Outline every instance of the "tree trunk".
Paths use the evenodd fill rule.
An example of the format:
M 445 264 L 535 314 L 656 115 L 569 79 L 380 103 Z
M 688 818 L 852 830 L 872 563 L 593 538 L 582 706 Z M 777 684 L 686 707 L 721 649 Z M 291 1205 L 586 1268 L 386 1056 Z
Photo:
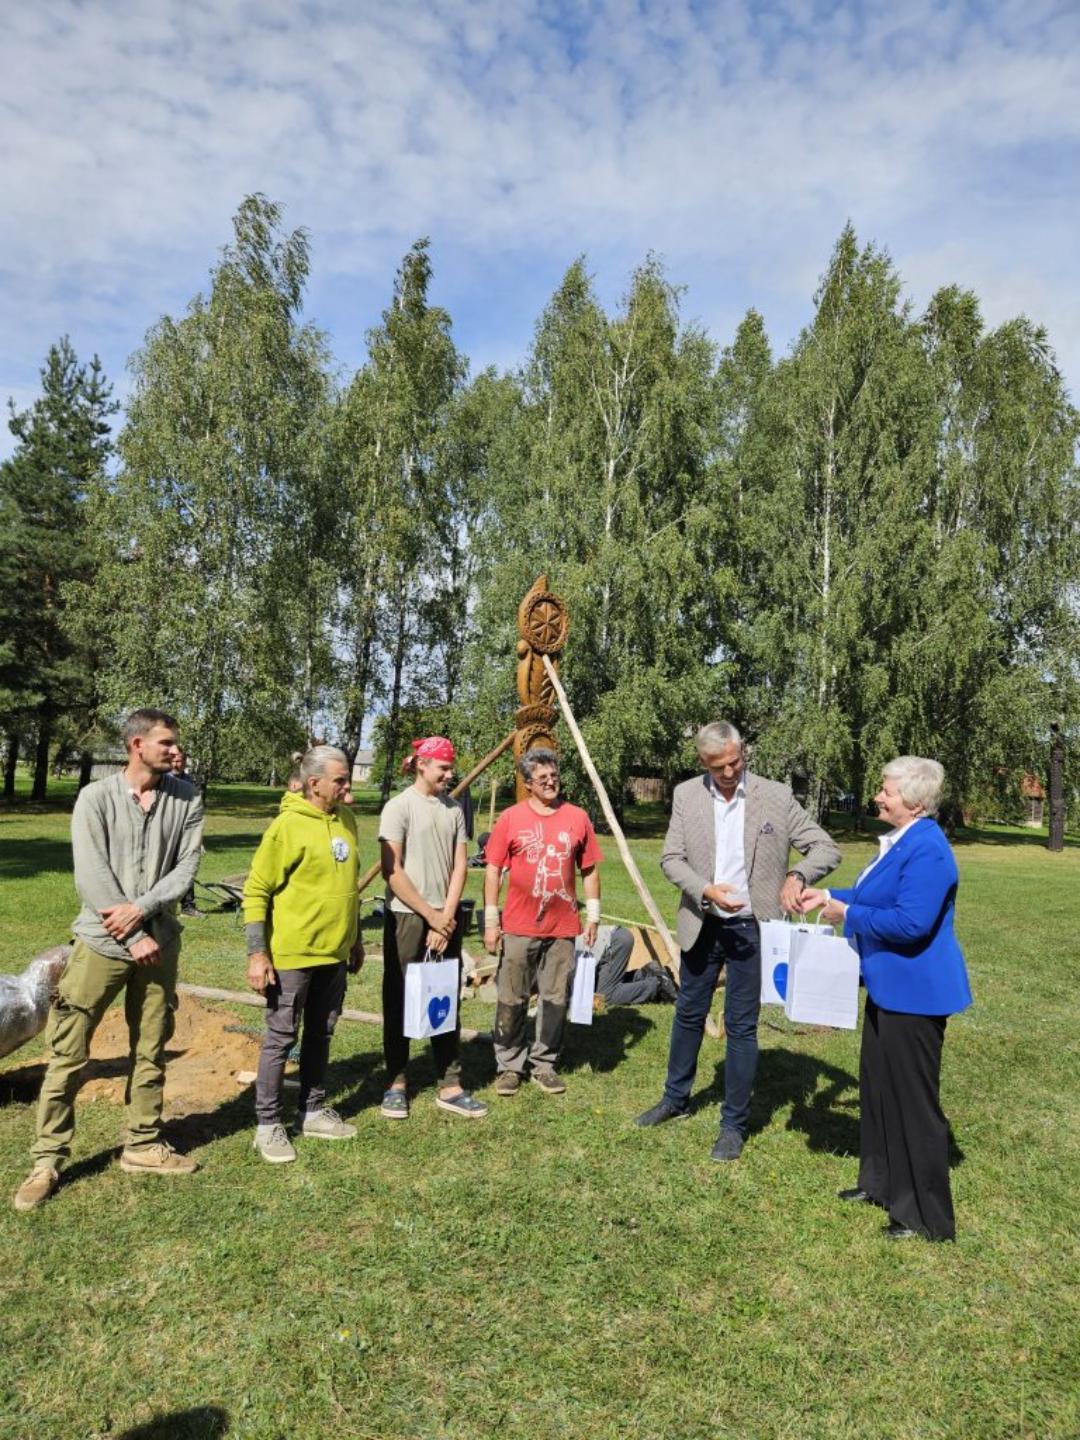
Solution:
M 7 752 L 4 777 L 3 796 L 5 801 L 12 801 L 15 796 L 15 782 L 20 743 L 20 735 L 13 730 L 8 732 L 7 739 Z
M 389 798 L 396 768 L 395 760 L 400 723 L 401 697 L 406 639 L 406 606 L 402 595 L 399 611 L 393 663 L 393 676 L 391 700 L 387 726 L 387 758 L 382 782 L 381 805 L 385 806 Z
M 48 767 L 52 728 L 51 718 L 42 715 L 39 724 L 31 798 L 35 802 L 43 802 L 47 799 Z
M 1064 848 L 1066 809 L 1064 779 L 1065 745 L 1057 725 L 1052 727 L 1052 737 L 1049 770 L 1049 827 L 1048 848 L 1051 852 L 1060 853 Z
M 83 750 L 80 755 L 80 764 L 78 782 L 78 788 L 80 792 L 87 784 L 91 783 L 94 757 L 91 751 Z

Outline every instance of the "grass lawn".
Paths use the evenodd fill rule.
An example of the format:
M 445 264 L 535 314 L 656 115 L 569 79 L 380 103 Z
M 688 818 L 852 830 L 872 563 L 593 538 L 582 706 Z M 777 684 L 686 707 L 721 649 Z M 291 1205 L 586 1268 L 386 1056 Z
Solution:
M 739 1164 L 711 1165 L 724 1049 L 706 1039 L 691 1121 L 642 1133 L 630 1121 L 661 1092 L 671 1009 L 614 1009 L 572 1032 L 564 1064 L 570 1093 L 555 1100 L 530 1087 L 478 1124 L 465 1125 L 434 1110 L 426 1055 L 413 1064 L 421 1092 L 407 1125 L 382 1121 L 379 1030 L 342 1022 L 332 1050 L 332 1098 L 361 1131 L 354 1145 L 302 1144 L 296 1165 L 270 1168 L 252 1152 L 250 1095 L 227 1101 L 206 1119 L 201 1174 L 185 1182 L 138 1180 L 111 1163 L 122 1112 L 106 1103 L 82 1107 L 69 1181 L 43 1210 L 26 1216 L 0 1206 L 0 1434 L 7 1440 L 181 1437 L 502 1440 L 710 1440 L 714 1437 L 1075 1437 L 1080 1434 L 1080 1368 L 1077 1351 L 1077 1008 L 1067 985 L 1076 973 L 1080 845 L 1052 857 L 1038 834 L 1000 829 L 963 836 L 958 920 L 977 1003 L 948 1027 L 942 1095 L 956 1138 L 957 1245 L 883 1243 L 878 1211 L 842 1209 L 833 1196 L 856 1178 L 858 1034 L 800 1033 L 765 1011 L 752 1137 Z M 65 939 L 73 910 L 66 790 L 47 806 L 0 809 L 0 970 L 19 971 L 36 950 Z M 211 793 L 204 875 L 242 871 L 278 800 L 270 791 L 232 787 Z M 188 924 L 182 968 L 187 981 L 243 988 L 242 930 L 231 914 Z M 0 1061 L 0 1157 L 8 1195 L 26 1173 L 33 1107 L 3 1090 L 3 1072 L 42 1054 L 40 1041 Z M 632 849 L 669 920 L 677 897 L 658 872 L 661 824 L 646 812 L 632 828 Z M 608 840 L 604 909 L 636 918 L 643 912 Z M 482 1090 L 494 1077 L 490 1045 L 465 1046 L 467 1081 Z M 379 1009 L 376 961 L 350 987 L 350 1005 Z M 375 801 L 359 796 L 365 861 L 374 857 Z M 845 840 L 842 878 L 854 876 L 873 843 Z M 464 1023 L 488 1027 L 492 1008 L 469 1001 Z

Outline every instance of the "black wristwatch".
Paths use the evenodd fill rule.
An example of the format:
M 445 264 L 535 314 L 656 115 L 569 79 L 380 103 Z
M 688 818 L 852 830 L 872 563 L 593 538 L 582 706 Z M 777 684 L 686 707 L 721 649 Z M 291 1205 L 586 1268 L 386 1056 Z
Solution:
M 785 879 L 794 877 L 800 879 L 803 888 L 806 888 L 807 883 L 804 877 L 796 870 L 790 870 L 785 874 Z

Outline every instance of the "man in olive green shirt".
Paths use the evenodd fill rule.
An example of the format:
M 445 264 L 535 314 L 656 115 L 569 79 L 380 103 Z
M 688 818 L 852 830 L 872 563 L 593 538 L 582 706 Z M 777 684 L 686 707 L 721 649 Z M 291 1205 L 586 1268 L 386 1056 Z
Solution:
M 15 1194 L 15 1209 L 35 1210 L 58 1188 L 60 1167 L 68 1159 L 75 1128 L 74 1102 L 94 1032 L 115 996 L 123 989 L 132 1045 L 127 1094 L 127 1138 L 119 1163 L 126 1172 L 144 1174 L 189 1175 L 199 1167 L 161 1138 L 165 1047 L 173 1032 L 181 928 L 175 908 L 194 880 L 201 853 L 202 805 L 197 788 L 171 774 L 177 747 L 177 722 L 162 710 L 142 709 L 130 715 L 123 729 L 129 759 L 124 771 L 82 789 L 71 817 L 75 883 L 83 905 L 74 923 L 75 944 L 49 1017 L 46 1033 L 52 1052 L 38 1103 L 33 1172 Z

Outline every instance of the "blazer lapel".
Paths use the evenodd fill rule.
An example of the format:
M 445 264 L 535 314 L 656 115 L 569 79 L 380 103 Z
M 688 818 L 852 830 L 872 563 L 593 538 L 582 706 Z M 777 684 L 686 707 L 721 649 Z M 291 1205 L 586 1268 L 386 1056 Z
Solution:
M 715 873 L 716 857 L 716 831 L 713 799 L 709 776 L 705 774 L 698 789 L 698 822 L 702 828 L 709 858 L 708 872 L 710 884 Z
M 746 774 L 746 796 L 744 818 L 744 863 L 748 881 L 752 870 L 761 821 L 761 797 L 755 776 Z

